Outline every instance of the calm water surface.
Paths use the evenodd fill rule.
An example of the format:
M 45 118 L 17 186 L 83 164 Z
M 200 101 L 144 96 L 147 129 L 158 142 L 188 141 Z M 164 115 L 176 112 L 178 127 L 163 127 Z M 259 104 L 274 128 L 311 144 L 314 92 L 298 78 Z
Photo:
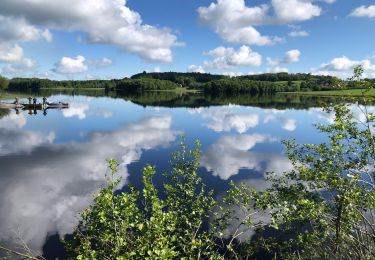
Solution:
M 215 194 L 219 196 L 227 190 L 230 179 L 236 182 L 244 181 L 260 190 L 268 186 L 263 177 L 266 171 L 281 172 L 290 169 L 290 164 L 285 156 L 281 140 L 294 137 L 300 143 L 319 143 L 324 139 L 311 124 L 316 123 L 326 123 L 332 121 L 332 116 L 315 107 L 304 109 L 296 109 L 292 106 L 286 109 L 262 108 L 256 106 L 224 105 L 200 107 L 184 107 L 172 108 L 156 106 L 146 106 L 119 98 L 59 95 L 52 95 L 48 100 L 70 102 L 70 108 L 62 110 L 48 110 L 46 115 L 40 110 L 35 115 L 33 111 L 0 111 L 0 243 L 8 245 L 18 237 L 22 238 L 30 247 L 38 251 L 58 251 L 53 242 L 58 240 L 58 236 L 70 234 L 78 221 L 78 214 L 89 205 L 94 195 L 104 183 L 104 176 L 107 171 L 105 158 L 118 158 L 124 188 L 129 183 L 140 185 L 142 167 L 149 163 L 157 166 L 159 174 L 155 181 L 160 183 L 160 173 L 168 169 L 168 163 L 171 153 L 179 148 L 180 135 L 185 134 L 191 148 L 194 140 L 199 139 L 203 145 L 200 173 L 206 183 L 215 190 Z

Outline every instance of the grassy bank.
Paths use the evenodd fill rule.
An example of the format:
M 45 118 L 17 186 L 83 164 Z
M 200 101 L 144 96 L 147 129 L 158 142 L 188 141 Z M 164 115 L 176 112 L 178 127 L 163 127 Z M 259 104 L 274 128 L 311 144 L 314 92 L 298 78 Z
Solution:
M 302 95 L 306 95 L 325 96 L 361 96 L 363 95 L 367 97 L 375 97 L 375 89 L 350 89 L 348 90 L 339 90 L 323 91 L 319 91 L 299 92 L 290 92 L 290 93 Z

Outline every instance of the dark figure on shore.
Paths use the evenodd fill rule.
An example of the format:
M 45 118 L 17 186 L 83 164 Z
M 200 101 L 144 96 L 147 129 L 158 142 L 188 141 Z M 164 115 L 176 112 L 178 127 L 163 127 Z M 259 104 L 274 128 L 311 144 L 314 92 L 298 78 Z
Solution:
M 45 97 L 43 97 L 43 105 L 46 105 L 47 103 L 47 98 Z
M 16 97 L 15 98 L 14 104 L 17 105 L 19 104 L 19 99 L 20 98 Z
M 33 98 L 33 103 L 35 107 L 36 105 L 37 99 L 35 98 Z
M 32 103 L 32 97 L 29 97 L 28 99 L 29 101 L 30 106 Z

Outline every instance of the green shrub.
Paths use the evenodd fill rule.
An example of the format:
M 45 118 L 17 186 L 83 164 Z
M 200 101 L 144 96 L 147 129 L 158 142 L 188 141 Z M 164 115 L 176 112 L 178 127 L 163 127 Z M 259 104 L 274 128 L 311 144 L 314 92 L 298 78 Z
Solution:
M 143 171 L 143 190 L 139 191 L 132 187 L 129 193 L 113 194 L 120 180 L 116 175 L 118 163 L 114 160 L 108 160 L 112 175 L 107 178 L 108 186 L 102 189 L 92 205 L 82 213 L 82 220 L 74 234 L 74 240 L 67 243 L 68 248 L 72 257 L 79 259 L 180 259 L 218 258 L 219 254 L 215 251 L 213 234 L 203 228 L 210 216 L 206 214 L 215 206 L 215 201 L 212 196 L 212 192 L 208 192 L 197 174 L 198 162 L 200 154 L 199 146 L 188 153 L 183 142 L 181 152 L 174 154 L 172 162 L 172 171 L 165 175 L 172 181 L 165 185 L 166 194 L 165 199 L 160 199 L 158 192 L 152 181 L 156 169 L 151 166 L 146 166 Z
M 9 82 L 9 80 L 7 78 L 3 77 L 0 75 L 0 90 L 4 90 L 8 88 Z

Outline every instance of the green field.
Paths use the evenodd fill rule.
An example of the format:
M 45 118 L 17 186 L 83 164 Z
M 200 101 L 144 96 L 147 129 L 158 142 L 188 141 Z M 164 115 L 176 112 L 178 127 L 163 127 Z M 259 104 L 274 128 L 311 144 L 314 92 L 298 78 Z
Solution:
M 291 92 L 295 94 L 305 95 L 309 95 L 326 96 L 353 96 L 358 97 L 358 96 L 375 97 L 375 89 L 352 89 L 348 90 L 344 90 L 324 91 L 319 91 L 299 92 Z

